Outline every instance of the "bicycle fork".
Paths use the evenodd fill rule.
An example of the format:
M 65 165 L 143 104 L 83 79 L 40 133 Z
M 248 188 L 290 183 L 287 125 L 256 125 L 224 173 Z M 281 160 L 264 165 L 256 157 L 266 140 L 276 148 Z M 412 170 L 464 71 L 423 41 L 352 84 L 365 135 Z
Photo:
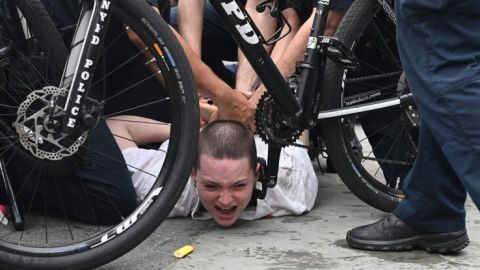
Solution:
M 87 94 L 91 84 L 94 71 L 97 65 L 98 56 L 102 48 L 105 33 L 109 23 L 112 12 L 112 8 L 111 1 L 101 0 L 96 0 L 92 1 L 83 1 L 82 10 L 72 42 L 72 46 L 60 85 L 60 88 L 69 88 L 65 103 L 63 110 L 65 113 L 62 125 L 62 132 L 69 134 L 73 134 L 78 132 L 78 126 L 82 125 L 87 128 L 91 128 L 97 123 L 98 117 L 95 113 L 99 108 L 89 111 L 85 111 L 83 104 L 87 103 Z M 96 104 L 96 106 L 101 106 L 101 104 Z

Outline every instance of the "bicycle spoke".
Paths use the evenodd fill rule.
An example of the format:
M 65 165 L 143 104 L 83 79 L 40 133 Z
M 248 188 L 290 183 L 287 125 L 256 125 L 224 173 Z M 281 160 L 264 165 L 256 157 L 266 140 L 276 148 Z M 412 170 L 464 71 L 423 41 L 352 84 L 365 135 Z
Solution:
M 107 115 L 103 116 L 106 118 L 107 118 L 111 116 L 119 114 L 123 114 L 130 111 L 140 108 L 142 108 L 157 104 L 163 102 L 167 101 L 170 99 L 168 98 L 164 98 L 166 99 L 151 102 L 144 104 L 136 106 L 120 111 Z
M 117 67 L 108 73 L 106 74 L 100 79 L 99 80 L 92 83 L 91 88 L 95 87 L 97 84 L 105 80 L 117 71 L 124 67 L 128 64 L 130 63 L 144 52 L 146 49 L 143 51 L 141 51 L 135 55 L 134 55 L 122 64 Z
M 101 251 L 106 247 L 122 245 L 122 249 L 131 248 L 133 241 L 122 242 L 125 236 L 117 237 L 123 230 L 128 228 L 127 238 L 138 237 L 154 229 L 169 213 L 172 201 L 178 200 L 178 192 L 187 181 L 192 160 L 191 152 L 197 139 L 197 105 L 196 92 L 188 62 L 173 34 L 165 23 L 140 6 L 146 3 L 136 0 L 136 6 L 125 0 L 112 2 L 114 9 L 104 36 L 100 36 L 102 45 L 95 57 L 95 71 L 91 72 L 82 97 L 77 99 L 80 104 L 77 125 L 72 135 L 64 133 L 63 120 L 64 98 L 71 94 L 68 86 L 75 76 L 76 63 L 65 64 L 67 55 L 59 54 L 57 49 L 65 49 L 62 44 L 71 44 L 72 36 L 76 46 L 71 54 L 72 62 L 81 48 L 92 51 L 83 32 L 88 26 L 91 2 L 82 2 L 86 16 L 79 22 L 87 22 L 77 29 L 76 25 L 61 25 L 65 32 L 62 40 L 39 0 L 14 0 L 25 5 L 28 16 L 22 13 L 20 20 L 25 19 L 25 33 L 32 38 L 28 47 L 13 45 L 13 53 L 0 69 L 0 155 L 4 158 L 12 179 L 14 193 L 25 219 L 25 231 L 15 231 L 12 226 L 0 227 L 0 251 L 17 258 L 23 263 L 31 258 L 39 258 L 33 267 L 48 268 L 56 261 L 55 267 L 72 267 L 62 259 L 66 255 L 83 262 L 81 266 L 93 268 L 107 257 L 118 256 L 120 249 L 108 250 L 108 255 Z M 136 125 L 135 128 L 158 128 L 171 134 L 168 145 L 157 146 L 160 142 L 151 142 L 150 137 L 135 139 L 118 132 L 108 132 L 107 122 Z M 126 144 L 137 145 L 142 141 L 141 149 L 152 155 L 152 167 L 142 164 L 125 154 L 133 152 L 115 145 L 115 139 L 125 140 Z M 140 42 L 136 44 L 125 28 L 128 24 Z M 122 119 L 123 113 L 133 117 L 142 117 L 148 120 Z M 133 188 L 138 181 L 146 181 L 139 192 Z M 84 144 L 77 143 L 84 139 L 77 134 L 89 134 Z M 79 3 L 59 0 L 56 4 Z M 57 5 L 49 4 L 52 12 L 56 12 Z M 60 78 L 64 69 L 67 76 Z M 153 165 L 158 157 L 158 166 Z M 106 236 L 109 243 L 104 246 Z M 4 41 L 2 31 L 0 38 Z
M 55 189 L 57 192 L 58 198 L 60 202 L 60 206 L 62 210 L 63 214 L 63 216 L 66 220 L 69 232 L 70 232 L 70 236 L 72 241 L 74 241 L 75 238 L 74 237 L 73 230 L 71 222 L 69 218 L 66 210 L 61 196 L 60 195 L 60 190 L 57 182 L 55 178 L 53 182 L 54 182 Z
M 119 91 L 115 94 L 105 100 L 106 101 L 112 100 L 113 99 L 128 91 L 133 89 L 139 85 L 152 78 L 156 76 L 158 74 L 153 74 L 139 81 L 124 89 Z M 160 74 L 160 72 L 157 73 Z
M 129 167 L 139 171 L 155 178 L 157 177 L 156 175 L 149 172 L 143 170 L 139 168 L 126 163 L 122 160 L 120 160 L 111 156 L 88 147 L 82 146 L 88 149 L 87 150 L 91 151 L 96 154 L 101 155 L 120 164 L 125 165 Z

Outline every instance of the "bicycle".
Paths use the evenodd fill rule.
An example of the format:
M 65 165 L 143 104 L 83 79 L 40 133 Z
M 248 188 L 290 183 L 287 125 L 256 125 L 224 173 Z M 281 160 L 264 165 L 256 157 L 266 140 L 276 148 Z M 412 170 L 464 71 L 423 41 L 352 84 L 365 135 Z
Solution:
M 110 111 L 109 102 L 125 90 L 94 96 L 94 90 L 83 96 L 83 89 L 95 90 L 107 83 L 106 63 L 99 60 L 95 73 L 90 69 L 94 64 L 87 59 L 102 59 L 105 50 L 116 45 L 101 43 L 119 36 L 125 36 L 130 28 L 140 37 L 144 44 L 133 56 L 146 64 L 155 63 L 152 68 L 156 75 L 147 75 L 145 80 L 155 80 L 169 95 L 148 102 L 144 105 L 161 104 L 169 100 L 173 113 L 171 121 L 172 133 L 166 160 L 148 195 L 130 215 L 119 215 L 121 219 L 112 226 L 79 226 L 65 216 L 54 218 L 23 210 L 26 234 L 4 226 L 0 230 L 0 261 L 3 267 L 16 268 L 89 268 L 103 264 L 125 253 L 146 238 L 166 217 L 178 198 L 187 180 L 192 156 L 198 130 L 198 104 L 191 74 L 186 60 L 168 27 L 142 0 L 121 0 L 113 1 L 89 0 L 81 1 L 83 9 L 75 31 L 69 57 L 57 60 L 67 65 L 55 65 L 55 70 L 64 70 L 59 78 L 50 76 L 53 60 L 49 60 L 59 43 L 52 47 L 40 41 L 45 38 L 49 40 L 59 36 L 38 0 L 1 0 L 10 4 L 10 11 L 18 8 L 33 32 L 35 48 L 47 68 L 42 69 L 23 48 L 11 40 L 4 47 L 10 52 L 0 56 L 0 75 L 7 78 L 6 68 L 11 67 L 12 51 L 26 59 L 41 80 L 35 80 L 8 114 L 14 116 L 10 119 L 2 114 L 2 126 L 9 140 L 1 149 L 14 148 L 15 153 L 21 153 L 21 161 L 33 167 L 47 168 L 48 173 L 63 173 L 62 168 L 74 168 L 80 165 L 89 133 L 101 118 L 116 113 Z M 328 153 L 345 184 L 359 197 L 378 208 L 386 210 L 393 208 L 404 195 L 398 188 L 401 177 L 391 178 L 400 175 L 388 165 L 410 166 L 415 154 L 414 130 L 418 122 L 412 98 L 406 86 L 396 52 L 391 48 L 394 41 L 392 3 L 384 0 L 357 0 L 347 13 L 334 38 L 322 37 L 329 1 L 317 1 L 318 10 L 305 59 L 299 66 L 295 75 L 285 82 L 261 44 L 272 42 L 281 37 L 271 39 L 261 36 L 241 5 L 232 0 L 213 0 L 213 4 L 270 93 L 263 97 L 257 110 L 257 126 L 260 134 L 270 145 L 265 186 L 275 186 L 279 152 L 282 146 L 292 145 L 304 129 L 308 129 L 320 123 Z M 368 140 L 357 139 L 363 128 L 362 116 L 367 112 L 377 112 L 402 105 L 393 116 L 402 120 L 397 127 L 406 128 L 401 134 L 409 149 L 402 146 L 404 160 L 390 159 L 389 151 L 364 155 L 362 151 L 373 143 Z M 393 64 L 387 72 L 372 68 L 370 73 L 361 68 L 365 62 L 351 53 L 357 51 L 360 38 L 369 40 L 366 28 L 376 34 L 380 47 L 372 47 L 384 53 Z M 93 35 L 94 31 L 106 29 L 89 23 L 90 19 L 110 21 L 110 16 L 126 26 L 110 39 L 101 34 Z M 368 90 L 349 95 L 353 83 L 362 83 L 364 79 L 390 78 L 392 85 Z M 269 10 L 287 28 L 277 8 L 285 2 L 268 0 L 258 6 L 259 11 Z M 48 238 L 48 223 L 55 223 L 57 236 Z M 36 25 L 50 25 L 51 32 L 46 34 L 34 29 Z M 42 121 L 27 122 L 37 112 L 44 110 Z M 369 171 L 363 160 L 379 163 L 377 169 Z M 369 27 L 385 19 L 386 28 Z M 370 139 L 379 133 L 367 131 Z M 46 228 L 35 227 L 42 220 Z M 44 18 L 42 23 L 35 23 L 37 18 Z M 40 122 L 42 127 L 40 133 L 36 128 Z M 46 235 L 39 242 L 38 235 Z M 104 76 L 99 80 L 93 80 L 97 76 Z M 112 71 L 122 68 L 122 63 Z M 8 159 L 5 168 L 10 168 Z M 372 145 L 382 143 L 381 139 Z
M 187 60 L 166 23 L 143 1 L 82 1 L 80 18 L 76 27 L 65 26 L 65 31 L 73 30 L 72 47 L 69 54 L 60 34 L 42 3 L 37 0 L 1 0 L 0 60 L 1 94 L 1 133 L 2 181 L 12 187 L 10 197 L 17 204 L 21 215 L 10 219 L 13 226 L 0 226 L 0 260 L 2 268 L 23 269 L 46 269 L 91 268 L 105 263 L 123 254 L 146 238 L 166 217 L 180 195 L 189 175 L 199 130 L 198 105 L 196 89 Z M 144 172 L 154 183 L 149 194 L 133 209 L 127 213 L 113 203 L 108 212 L 102 212 L 93 205 L 85 205 L 86 212 L 75 214 L 99 218 L 108 213 L 116 219 L 107 223 L 95 219 L 88 225 L 74 219 L 61 189 L 63 176 L 75 169 L 91 162 L 90 157 L 97 156 L 127 169 L 123 160 L 112 152 L 101 152 L 91 146 L 91 138 L 106 117 L 121 114 L 154 113 L 163 107 L 171 113 L 158 116 L 171 127 L 170 141 L 163 166 L 158 172 Z M 116 200 L 101 194 L 109 194 L 107 185 L 92 186 L 84 176 L 77 178 L 80 193 L 90 194 L 90 199 L 110 201 Z M 12 178 L 12 174 L 19 174 L 16 169 L 35 172 L 25 174 L 28 180 Z M 50 184 L 48 192 L 39 183 L 43 175 Z M 133 43 L 128 35 L 132 30 L 142 43 Z M 130 75 L 137 72 L 141 75 L 129 82 Z M 121 54 L 112 55 L 121 44 Z M 147 101 L 134 98 L 144 95 Z M 97 192 L 90 191 L 93 187 L 98 188 Z M 142 123 L 147 127 L 153 122 Z M 2 197 L 9 193 L 2 190 Z
M 231 1 L 211 1 L 229 31 L 268 90 L 267 95 L 263 96 L 257 108 L 256 120 L 258 133 L 269 146 L 267 187 L 275 186 L 279 152 L 281 147 L 292 145 L 300 147 L 295 141 L 305 129 L 319 128 L 321 138 L 327 148 L 314 149 L 327 154 L 344 183 L 354 194 L 365 202 L 383 211 L 392 211 L 404 196 L 400 189 L 401 183 L 416 155 L 416 139 L 420 117 L 409 89 L 396 51 L 394 1 L 356 0 L 347 11 L 334 37 L 321 36 L 326 23 L 326 17 L 319 14 L 327 14 L 329 1 L 317 1 L 317 11 L 304 60 L 297 64 L 296 72 L 285 81 L 267 55 L 260 47 L 272 43 L 282 37 L 274 36 L 266 38 L 261 35 L 239 4 Z M 281 33 L 283 27 L 290 27 L 281 14 L 281 7 L 286 5 L 285 1 L 263 1 L 256 9 L 261 12 L 270 9 L 270 13 L 278 18 L 280 28 L 276 33 Z

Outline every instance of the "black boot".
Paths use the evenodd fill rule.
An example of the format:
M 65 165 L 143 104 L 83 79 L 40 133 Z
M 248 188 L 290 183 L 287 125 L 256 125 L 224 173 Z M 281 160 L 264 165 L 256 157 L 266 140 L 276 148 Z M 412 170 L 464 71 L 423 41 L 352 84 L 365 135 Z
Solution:
M 351 230 L 347 233 L 346 240 L 350 247 L 361 249 L 383 251 L 399 251 L 417 249 L 423 249 L 429 252 L 448 253 L 452 253 L 457 252 L 469 245 L 469 241 L 466 230 L 448 233 L 430 233 L 419 231 L 407 225 L 393 214 L 389 214 L 388 216 L 372 224 L 358 227 Z

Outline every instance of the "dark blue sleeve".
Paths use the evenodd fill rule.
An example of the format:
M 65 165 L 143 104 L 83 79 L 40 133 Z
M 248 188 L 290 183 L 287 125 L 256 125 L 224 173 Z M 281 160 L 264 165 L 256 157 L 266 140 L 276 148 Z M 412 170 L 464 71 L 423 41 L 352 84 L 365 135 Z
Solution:
M 336 10 L 346 10 L 350 6 L 353 1 L 354 0 L 332 0 L 330 3 L 330 8 Z
M 159 7 L 158 6 L 158 5 L 160 1 L 156 0 L 145 0 L 147 3 L 153 6 Z
M 47 10 L 50 14 L 57 27 L 62 28 L 67 26 L 76 24 L 81 8 L 81 3 L 78 1 L 53 0 L 52 0 L 41 0 Z

